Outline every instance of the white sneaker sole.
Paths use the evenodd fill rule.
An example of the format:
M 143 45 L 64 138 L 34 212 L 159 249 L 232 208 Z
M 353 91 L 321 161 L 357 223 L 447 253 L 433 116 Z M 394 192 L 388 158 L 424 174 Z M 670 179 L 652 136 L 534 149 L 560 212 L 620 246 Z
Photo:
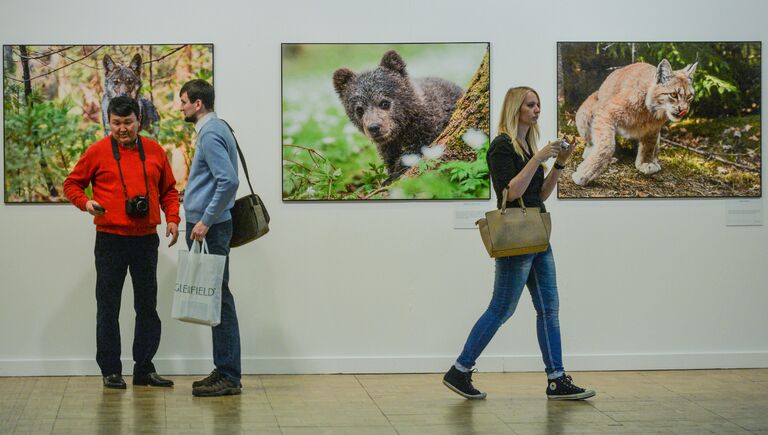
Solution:
M 548 399 L 553 400 L 581 400 L 589 398 L 595 396 L 596 392 L 592 390 L 587 390 L 586 392 L 568 395 L 547 395 Z
M 459 390 L 449 383 L 447 381 L 443 380 L 443 384 L 448 388 L 454 392 L 465 398 L 472 400 L 481 400 L 486 398 L 487 394 L 483 392 L 478 395 L 469 395 Z

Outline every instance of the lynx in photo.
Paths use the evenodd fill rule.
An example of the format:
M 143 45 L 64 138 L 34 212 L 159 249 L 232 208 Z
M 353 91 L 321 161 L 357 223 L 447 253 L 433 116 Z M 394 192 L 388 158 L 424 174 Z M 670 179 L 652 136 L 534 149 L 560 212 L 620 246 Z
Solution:
M 680 70 L 673 70 L 668 60 L 664 58 L 657 67 L 642 62 L 629 65 L 612 72 L 597 90 L 580 105 L 575 118 L 578 132 L 587 142 L 583 154 L 584 160 L 573 174 L 572 180 L 583 187 L 604 172 L 611 162 L 615 149 L 617 132 L 627 139 L 633 139 L 639 142 L 635 166 L 642 173 L 648 175 L 658 172 L 661 168 L 657 156 L 661 128 L 667 121 L 678 122 L 689 113 L 694 94 L 692 79 L 698 63 L 691 64 Z

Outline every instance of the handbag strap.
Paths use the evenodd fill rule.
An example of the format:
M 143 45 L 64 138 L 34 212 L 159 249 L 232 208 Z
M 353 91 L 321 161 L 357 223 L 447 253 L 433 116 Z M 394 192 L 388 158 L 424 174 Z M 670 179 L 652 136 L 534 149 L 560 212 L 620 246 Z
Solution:
M 508 195 L 508 190 L 509 189 L 505 188 L 502 195 L 503 196 L 501 212 L 503 214 L 507 213 L 506 212 L 506 207 Z M 523 213 L 527 213 L 527 209 L 521 196 L 518 200 L 521 206 Z
M 193 254 L 208 254 L 209 252 L 207 244 L 205 237 L 202 241 L 193 240 L 189 247 L 189 252 Z
M 236 146 L 240 161 L 244 171 L 249 188 L 252 195 L 255 194 L 251 184 L 247 167 L 245 159 L 240 147 L 234 131 L 227 121 L 223 119 L 219 118 L 225 123 L 231 132 L 236 143 Z

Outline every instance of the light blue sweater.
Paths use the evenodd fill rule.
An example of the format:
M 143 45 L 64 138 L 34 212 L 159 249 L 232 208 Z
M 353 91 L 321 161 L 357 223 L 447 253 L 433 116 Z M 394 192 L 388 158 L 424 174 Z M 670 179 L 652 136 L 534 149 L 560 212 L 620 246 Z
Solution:
M 226 124 L 211 112 L 198 121 L 196 128 L 198 132 L 195 154 L 193 159 L 183 200 L 186 221 L 194 224 L 201 220 L 207 226 L 227 221 L 231 219 L 230 209 L 233 207 L 239 183 L 238 176 L 237 152 L 235 139 Z

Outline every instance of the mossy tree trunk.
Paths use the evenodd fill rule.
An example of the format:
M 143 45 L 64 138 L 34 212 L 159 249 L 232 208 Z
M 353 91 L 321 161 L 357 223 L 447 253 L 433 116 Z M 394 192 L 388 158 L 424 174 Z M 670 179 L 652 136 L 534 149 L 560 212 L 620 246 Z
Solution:
M 22 70 L 24 87 L 25 102 L 28 112 L 32 110 L 33 103 L 30 67 L 29 64 L 30 54 L 27 49 L 27 45 L 20 45 L 20 58 L 22 66 Z M 54 184 L 52 175 L 46 160 L 44 151 L 40 143 L 33 144 L 38 155 L 38 160 L 47 189 L 51 198 L 57 198 L 59 193 Z M 32 136 L 31 132 L 34 127 L 32 124 L 32 119 L 30 116 L 28 128 L 30 131 L 30 136 Z
M 431 146 L 441 144 L 446 146 L 446 150 L 441 159 L 446 160 L 461 160 L 470 161 L 476 158 L 475 151 L 462 140 L 462 136 L 468 129 L 473 128 L 481 131 L 490 137 L 490 93 L 489 50 L 487 50 L 481 64 L 475 73 L 465 93 L 458 102 L 448 124 L 441 134 L 433 142 Z

